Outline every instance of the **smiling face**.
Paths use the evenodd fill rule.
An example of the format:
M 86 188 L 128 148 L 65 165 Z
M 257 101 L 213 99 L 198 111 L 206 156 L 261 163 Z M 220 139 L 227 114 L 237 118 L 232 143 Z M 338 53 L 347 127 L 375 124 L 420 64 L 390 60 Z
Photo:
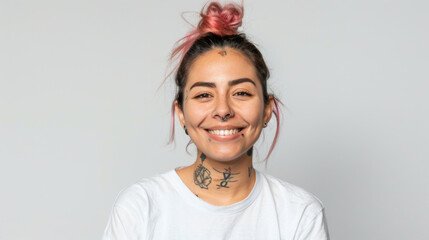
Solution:
M 270 104 L 264 105 L 262 87 L 257 77 L 254 67 L 247 57 L 236 50 L 229 48 L 224 49 L 213 49 L 198 57 L 190 68 L 184 91 L 183 110 L 179 108 L 177 101 L 175 103 L 175 109 L 182 126 L 186 126 L 189 135 L 199 150 L 204 153 L 208 158 L 219 161 L 230 161 L 238 158 L 244 154 L 252 147 L 259 137 L 265 122 L 270 120 L 273 107 L 273 100 L 270 96 Z

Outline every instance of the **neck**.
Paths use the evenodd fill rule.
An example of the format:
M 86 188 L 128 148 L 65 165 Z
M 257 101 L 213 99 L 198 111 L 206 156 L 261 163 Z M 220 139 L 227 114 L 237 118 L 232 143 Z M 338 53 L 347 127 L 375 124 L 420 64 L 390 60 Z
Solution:
M 206 201 L 215 205 L 228 205 L 242 200 L 248 196 L 252 189 L 255 182 L 255 171 L 252 164 L 252 147 L 248 152 L 244 154 L 237 159 L 230 161 L 219 161 L 211 159 L 199 150 L 198 152 L 197 159 L 193 165 L 189 166 L 190 170 L 188 173 L 193 175 L 193 187 L 187 186 L 199 197 Z

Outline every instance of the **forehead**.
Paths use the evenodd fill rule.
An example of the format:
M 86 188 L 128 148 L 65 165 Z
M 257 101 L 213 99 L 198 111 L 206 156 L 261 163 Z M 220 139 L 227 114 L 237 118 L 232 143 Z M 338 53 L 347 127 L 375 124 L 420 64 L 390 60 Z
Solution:
M 248 78 L 252 80 L 260 87 L 261 87 L 256 74 L 255 68 L 250 60 L 243 54 L 237 50 L 229 48 L 219 49 L 221 48 L 216 48 L 207 52 L 196 58 L 189 71 L 186 86 L 187 89 L 195 82 L 200 81 L 217 83 L 221 85 L 231 80 L 243 78 Z

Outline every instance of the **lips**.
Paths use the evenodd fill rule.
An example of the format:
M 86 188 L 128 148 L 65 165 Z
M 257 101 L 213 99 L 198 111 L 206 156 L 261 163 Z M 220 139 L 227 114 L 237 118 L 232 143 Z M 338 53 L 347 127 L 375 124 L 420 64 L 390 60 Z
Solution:
M 244 128 L 240 127 L 217 127 L 215 128 L 205 129 L 211 139 L 217 140 L 220 141 L 229 141 L 239 137 L 241 132 Z
M 210 134 L 215 135 L 222 136 L 226 136 L 233 135 L 241 131 L 243 129 L 241 128 L 237 128 L 233 129 L 225 129 L 217 130 L 219 129 L 215 130 L 207 130 Z

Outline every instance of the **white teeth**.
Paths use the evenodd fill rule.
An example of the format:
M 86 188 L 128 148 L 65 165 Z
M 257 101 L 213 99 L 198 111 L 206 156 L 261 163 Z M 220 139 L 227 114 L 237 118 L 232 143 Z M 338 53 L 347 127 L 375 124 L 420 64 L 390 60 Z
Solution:
M 235 134 L 240 131 L 238 130 L 240 129 L 232 129 L 230 130 L 209 130 L 209 133 L 215 135 L 226 136 Z

